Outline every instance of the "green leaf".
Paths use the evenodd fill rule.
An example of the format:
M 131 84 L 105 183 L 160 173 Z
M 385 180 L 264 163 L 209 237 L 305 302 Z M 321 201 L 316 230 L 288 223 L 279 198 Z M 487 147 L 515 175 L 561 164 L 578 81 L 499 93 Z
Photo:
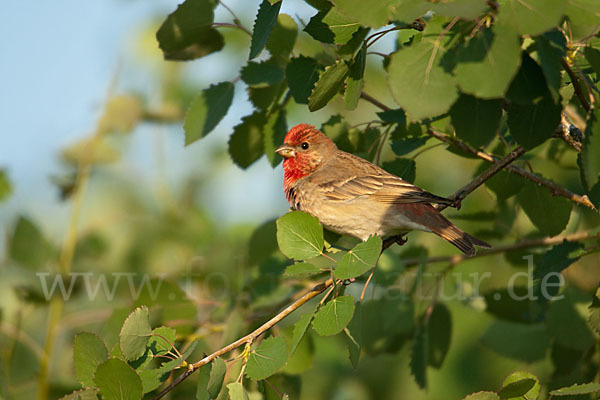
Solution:
M 233 133 L 230 138 L 228 143 L 229 149 L 229 153 L 233 161 L 241 168 L 246 169 L 263 155 L 264 151 L 264 128 L 267 121 L 264 113 L 260 112 L 254 112 L 253 114 L 242 118 L 242 122 L 234 127 Z
M 4 169 L 0 169 L 0 202 L 1 202 L 7 199 L 10 195 L 12 191 L 12 186 L 10 181 L 8 178 L 6 171 Z
M 559 396 L 582 395 L 594 393 L 600 391 L 600 383 L 590 382 L 591 383 L 579 384 L 575 384 L 571 386 L 562 388 L 555 390 L 549 392 L 553 396 Z
M 537 400 L 540 390 L 540 384 L 538 378 L 534 375 L 528 372 L 520 371 L 515 371 L 506 378 L 503 383 L 503 389 L 500 390 L 498 394 L 502 399 L 517 400 Z M 534 384 L 526 393 L 511 397 L 503 397 L 503 395 L 510 395 L 516 392 L 518 387 L 523 387 L 524 387 L 528 384 L 523 382 L 526 382 L 533 379 Z M 521 382 L 517 388 L 512 384 Z M 505 392 L 505 388 L 507 388 Z
M 210 400 L 211 397 L 207 389 L 211 371 L 212 367 L 212 363 L 201 366 L 198 370 L 198 379 L 196 389 L 196 400 Z
M 444 304 L 440 303 L 436 303 L 427 323 L 427 330 L 428 344 L 427 349 L 428 351 L 427 364 L 437 369 L 441 368 L 451 343 L 452 325 L 452 320 L 450 312 Z
M 590 312 L 589 321 L 591 328 L 597 333 L 595 334 L 600 334 L 600 286 L 596 291 L 596 293 L 589 308 Z
M 404 138 L 393 141 L 391 146 L 393 151 L 396 155 L 401 156 L 405 155 L 417 149 L 425 144 L 430 137 L 417 137 L 419 138 L 411 137 L 408 138 Z
M 320 267 L 307 263 L 302 262 L 291 265 L 287 267 L 284 273 L 285 276 L 307 276 L 322 273 L 323 271 Z
M 254 230 L 250 238 L 248 246 L 248 261 L 250 265 L 257 265 L 267 260 L 278 248 L 276 240 L 276 224 L 275 220 L 269 220 Z
M 536 384 L 536 379 L 526 378 L 524 379 L 509 383 L 503 386 L 503 388 L 498 392 L 498 396 L 502 399 L 520 398 L 530 391 Z
M 286 342 L 282 337 L 270 337 L 262 342 L 256 349 L 250 352 L 246 368 L 245 373 L 250 379 L 261 380 L 266 378 L 272 375 L 284 365 L 287 360 L 288 354 Z
M 290 357 L 292 356 L 305 335 L 308 328 L 315 314 L 316 308 L 309 313 L 302 315 L 298 321 L 294 326 L 293 335 L 290 350 Z
M 276 148 L 283 143 L 283 141 L 287 132 L 286 114 L 285 109 L 278 109 L 269 115 L 264 130 L 264 148 L 265 154 L 270 163 L 274 167 L 281 163 L 282 157 L 275 152 Z
M 98 400 L 98 388 L 87 388 L 79 390 L 73 392 L 60 398 L 59 400 Z
M 211 399 L 216 399 L 221 391 L 225 376 L 226 372 L 226 363 L 222 358 L 218 357 L 211 363 L 211 367 L 207 388 L 207 390 Z
M 334 274 L 338 279 L 350 279 L 361 275 L 375 267 L 376 264 L 382 249 L 382 239 L 378 236 L 370 236 L 367 241 L 360 243 L 346 253 L 337 264 Z
M 559 103 L 562 75 L 562 67 L 561 62 L 566 53 L 566 40 L 564 35 L 558 30 L 554 30 L 536 39 L 537 60 L 539 65 L 543 72 L 547 85 L 551 92 L 554 101 Z
M 502 114 L 503 99 L 485 100 L 480 99 L 463 93 L 452 107 L 450 113 L 453 125 L 459 138 L 477 148 L 485 146 L 494 138 L 499 127 Z
M 250 86 L 259 87 L 263 87 L 275 84 L 281 82 L 284 77 L 284 71 L 282 68 L 270 61 L 256 62 L 251 61 L 241 69 L 241 79 Z
M 517 198 L 520 205 L 533 224 L 544 234 L 548 236 L 555 236 L 565 229 L 570 217 L 572 205 L 567 199 L 557 196 L 552 196 L 548 189 L 537 185 L 531 182 L 525 182 L 523 190 L 518 193 Z
M 427 387 L 427 376 L 426 372 L 428 353 L 427 327 L 422 324 L 419 324 L 416 330 L 412 343 L 410 357 L 410 371 L 419 387 L 423 389 Z
M 498 395 L 496 393 L 487 391 L 481 391 L 483 392 L 479 392 L 471 394 L 462 399 L 464 400 L 498 400 L 500 399 Z
M 185 145 L 188 145 L 205 136 L 213 130 L 227 113 L 233 99 L 234 93 L 234 85 L 230 82 L 222 82 L 216 85 L 212 85 L 208 88 L 203 90 L 201 94 L 193 100 L 186 114 L 184 123 L 185 139 Z
M 277 220 L 277 240 L 280 249 L 283 254 L 290 258 L 301 260 L 309 259 L 321 255 L 324 243 L 322 226 L 319 224 L 318 219 L 300 211 L 293 211 L 281 217 Z
M 308 104 L 308 99 L 312 91 L 315 84 L 318 80 L 323 67 L 315 59 L 303 56 L 299 56 L 291 59 L 286 69 L 286 77 L 289 89 L 296 103 L 301 104 Z
M 175 329 L 169 327 L 161 326 L 156 328 L 152 331 L 152 335 L 148 342 L 147 347 L 151 351 L 153 355 L 164 355 L 168 353 L 172 350 L 175 343 L 176 337 L 176 333 Z
M 227 385 L 230 400 L 250 400 L 250 398 L 246 390 L 240 382 L 235 382 Z
M 198 339 L 195 339 L 186 349 L 181 356 L 177 358 L 162 364 L 157 370 L 158 374 L 161 375 L 169 372 L 181 366 L 188 357 L 192 354 L 196 347 L 199 341 Z
M 382 26 L 387 25 L 391 15 L 391 6 L 398 1 L 388 0 L 382 0 L 374 2 L 368 2 L 361 0 L 333 0 L 336 9 L 337 9 L 342 13 L 364 25 L 374 28 L 378 28 Z
M 94 374 L 98 365 L 108 359 L 108 351 L 103 341 L 95 334 L 86 332 L 82 332 L 76 335 L 73 348 L 74 364 L 75 373 L 78 381 L 85 387 L 89 387 L 94 386 Z
M 565 0 L 528 0 L 525 2 L 521 0 L 499 0 L 499 9 L 498 20 L 512 25 L 516 31 L 523 35 L 530 35 L 532 36 L 544 33 L 558 25 L 563 15 L 565 8 Z
M 430 2 L 425 2 L 421 0 L 404 0 L 396 1 L 398 0 L 391 2 L 391 12 L 392 20 L 408 24 L 412 23 L 417 18 L 425 15 L 428 11 L 433 9 L 434 4 Z
M 254 87 L 248 86 L 246 89 L 249 99 L 256 109 L 268 112 L 276 101 L 279 99 L 282 93 L 282 87 L 284 84 L 284 82 L 270 86 L 262 87 Z
M 36 270 L 42 269 L 52 256 L 52 249 L 37 226 L 28 218 L 20 216 L 12 236 L 10 244 L 10 255 L 12 259 L 23 266 Z
M 600 76 L 600 50 L 597 49 L 589 46 L 584 47 L 584 54 L 590 65 L 594 71 L 594 72 Z
M 578 41 L 584 38 L 587 38 L 598 32 L 598 16 L 600 12 L 600 3 L 595 0 L 567 0 L 565 13 L 569 21 L 569 26 L 570 32 L 573 36 L 573 40 Z
M 390 162 L 386 162 L 382 163 L 382 168 L 391 173 L 411 183 L 414 183 L 416 176 L 416 163 L 413 159 L 403 158 L 397 158 Z
M 157 388 L 168 378 L 168 374 L 164 374 L 160 375 L 159 370 L 155 369 L 142 369 L 137 371 L 138 374 L 142 382 L 143 393 L 149 393 Z
M 579 313 L 576 309 L 571 297 L 567 294 L 563 299 L 557 300 L 552 302 L 546 317 L 546 323 L 548 328 L 548 332 L 553 336 L 556 342 L 568 348 L 584 351 L 594 344 L 595 339 L 594 335 L 584 318 Z
M 443 2 L 435 3 L 431 5 L 433 11 L 438 15 L 450 17 L 459 17 L 463 19 L 469 19 L 471 20 L 476 19 L 486 12 L 487 5 L 485 0 L 456 0 L 451 2 Z
M 514 103 L 510 104 L 508 110 L 508 124 L 511 134 L 519 144 L 527 149 L 531 149 L 541 144 L 551 137 L 556 128 L 560 122 L 562 108 L 560 104 L 554 103 L 551 97 L 547 97 L 533 105 L 525 105 Z
M 266 44 L 266 47 L 273 57 L 287 60 L 294 47 L 297 38 L 298 28 L 296 23 L 291 16 L 284 14 L 279 14 L 276 23 Z
M 152 331 L 149 320 L 149 312 L 146 306 L 138 307 L 130 314 L 124 322 L 119 335 L 119 345 L 122 353 L 125 358 L 130 361 L 138 359 L 145 353 L 147 344 L 150 338 Z
M 561 244 L 554 246 L 542 256 L 540 260 L 536 262 L 533 272 L 534 286 L 534 295 L 543 297 L 543 300 L 548 301 L 557 294 L 560 286 L 558 279 L 549 279 L 548 275 L 551 274 L 555 275 L 561 272 L 579 259 L 579 256 L 571 257 L 570 254 L 576 251 L 583 249 L 583 244 L 576 242 L 568 242 L 566 241 Z M 552 290 L 549 291 L 548 284 Z
M 176 10 L 168 16 L 157 32 L 156 37 L 166 60 L 188 60 L 198 58 L 219 50 L 223 47 L 224 43 L 222 35 L 211 27 L 214 17 L 214 9 L 216 2 L 209 0 L 187 0 L 180 4 Z
M 255 21 L 252 35 L 249 58 L 251 60 L 258 56 L 264 48 L 278 19 L 278 16 L 282 3 L 281 1 L 271 5 L 268 0 L 264 0 L 260 5 Z
M 585 179 L 585 182 L 590 189 L 600 182 L 600 109 L 596 108 L 592 112 L 588 118 L 587 125 L 584 137 L 581 155 L 582 167 L 581 171 Z
M 311 18 L 304 30 L 316 40 L 326 43 L 344 44 L 348 42 L 356 31 L 360 28 L 360 24 L 351 18 L 339 12 L 337 8 L 332 7 L 327 10 L 319 12 Z
M 482 338 L 482 343 L 499 354 L 514 359 L 524 361 L 530 363 L 544 358 L 550 345 L 550 339 L 545 324 L 524 324 L 511 322 L 500 320 L 495 320 L 487 329 Z
M 328 66 L 319 76 L 319 78 L 314 87 L 311 94 L 308 98 L 308 106 L 310 111 L 315 111 L 324 107 L 338 92 L 341 88 L 349 71 L 348 66 L 344 60 L 338 60 L 335 64 Z
M 441 66 L 441 60 L 444 56 L 446 50 L 432 41 L 424 40 L 409 47 L 403 48 L 391 55 L 388 71 L 388 82 L 394 99 L 406 112 L 411 117 L 418 120 L 439 115 L 447 112 L 459 96 L 454 77 Z
M 352 63 L 349 70 L 349 74 L 346 81 L 346 88 L 344 96 L 345 108 L 352 110 L 356 108 L 362 91 L 363 83 L 363 79 L 366 63 L 366 54 L 367 52 L 365 43 L 357 54 Z
M 489 28 L 482 29 L 458 51 L 458 63 L 454 71 L 458 85 L 462 91 L 480 98 L 486 99 L 503 97 L 510 83 L 517 72 L 521 61 L 520 53 L 521 53 L 519 37 L 515 31 L 505 24 L 498 23 Z
M 108 400 L 138 400 L 142 398 L 143 392 L 142 382 L 140 378 L 133 369 L 125 362 L 116 358 L 111 358 L 98 366 L 95 373 L 94 382 L 99 389 L 103 399 Z
M 321 336 L 329 336 L 334 335 L 342 331 L 348 324 L 352 318 L 355 308 L 354 297 L 350 296 L 341 296 L 330 301 L 316 313 L 312 325 L 314 330 Z
M 525 105 L 532 105 L 537 103 L 549 96 L 547 84 L 541 67 L 526 53 L 522 53 L 522 64 L 517 74 L 513 80 L 506 94 L 507 98 L 513 103 Z

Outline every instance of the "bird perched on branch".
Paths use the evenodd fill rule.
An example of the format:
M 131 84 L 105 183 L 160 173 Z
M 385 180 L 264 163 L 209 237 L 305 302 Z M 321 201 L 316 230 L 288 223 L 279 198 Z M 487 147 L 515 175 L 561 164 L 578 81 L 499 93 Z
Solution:
M 489 248 L 489 244 L 462 231 L 435 209 L 432 204 L 455 205 L 452 200 L 434 195 L 408 182 L 361 158 L 338 149 L 334 142 L 312 125 L 301 124 L 292 128 L 287 134 L 282 145 L 275 150 L 284 158 L 284 190 L 287 199 L 293 209 L 306 212 L 318 218 L 325 227 L 335 232 L 356 237 L 363 240 L 374 234 L 384 237 L 404 234 L 415 229 L 434 233 L 451 243 L 469 257 L 476 253 L 475 246 Z

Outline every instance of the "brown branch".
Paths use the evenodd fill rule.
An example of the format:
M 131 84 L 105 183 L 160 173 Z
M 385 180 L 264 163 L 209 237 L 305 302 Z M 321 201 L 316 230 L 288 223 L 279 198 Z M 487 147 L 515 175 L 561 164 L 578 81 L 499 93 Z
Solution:
M 222 348 L 207 356 L 195 363 L 188 365 L 188 369 L 184 372 L 176 379 L 157 395 L 152 400 L 159 400 L 184 380 L 196 370 L 212 361 L 216 358 L 223 355 L 244 344 L 250 343 L 259 336 L 275 325 L 301 306 L 333 285 L 334 281 L 330 278 L 324 282 L 314 287 L 271 319 L 251 333 Z
M 566 235 L 525 240 L 504 246 L 497 246 L 488 250 L 480 250 L 473 257 L 468 257 L 463 254 L 456 254 L 449 256 L 441 256 L 431 257 L 424 260 L 420 258 L 415 258 L 403 260 L 406 266 L 416 265 L 422 263 L 428 264 L 433 263 L 448 262 L 453 265 L 455 265 L 463 261 L 483 257 L 504 253 L 509 251 L 526 249 L 536 247 L 542 247 L 560 244 L 565 240 L 572 242 L 595 238 L 600 238 L 600 233 L 594 233 L 590 231 L 586 231 Z
M 455 201 L 455 204 L 461 205 L 459 204 L 465 197 L 492 177 L 501 170 L 508 167 L 514 161 L 524 154 L 526 151 L 523 147 L 519 146 L 502 159 L 497 161 L 496 161 L 487 169 L 476 178 L 447 198 Z M 448 207 L 448 205 L 438 204 L 436 208 L 440 211 Z
M 547 188 L 551 191 L 552 195 L 556 195 L 564 197 L 574 202 L 585 206 L 597 212 L 598 211 L 587 195 L 578 195 L 562 187 L 551 181 L 515 165 L 507 165 L 505 169 L 522 177 Z M 476 156 L 488 162 L 496 162 L 496 158 L 489 154 L 483 151 L 475 149 L 465 143 L 462 142 L 448 136 L 429 129 L 428 133 L 438 139 L 446 143 L 453 145 L 461 150 Z
M 574 125 L 570 123 L 564 111 L 561 116 L 561 122 L 553 134 L 553 137 L 560 138 L 566 143 L 578 152 L 581 152 L 582 148 L 583 135 L 580 129 Z
M 590 104 L 586 98 L 578 79 L 568 62 L 563 58 L 561 60 L 561 64 L 569 76 L 573 85 L 575 93 L 577 96 L 582 106 L 586 112 L 590 112 Z
M 388 111 L 392 109 L 390 108 L 376 99 L 366 93 L 366 92 L 362 91 L 360 97 L 376 106 L 377 107 L 385 111 Z

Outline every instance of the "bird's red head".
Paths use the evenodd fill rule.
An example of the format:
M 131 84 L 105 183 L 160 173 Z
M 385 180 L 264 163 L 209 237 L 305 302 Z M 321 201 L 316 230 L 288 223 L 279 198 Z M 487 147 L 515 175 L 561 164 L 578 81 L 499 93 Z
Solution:
M 284 144 L 275 151 L 284 157 L 283 167 L 284 169 L 284 187 L 286 190 L 297 180 L 312 173 L 316 170 L 337 151 L 337 146 L 325 135 L 313 126 L 306 124 L 299 124 L 290 129 L 284 140 Z

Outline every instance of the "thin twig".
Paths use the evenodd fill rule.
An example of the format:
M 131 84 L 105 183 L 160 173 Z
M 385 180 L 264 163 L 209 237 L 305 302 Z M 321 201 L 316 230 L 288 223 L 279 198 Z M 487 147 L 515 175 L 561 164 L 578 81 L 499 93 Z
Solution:
M 471 257 L 468 257 L 463 254 L 456 254 L 449 256 L 441 256 L 431 257 L 424 260 L 420 258 L 403 259 L 405 266 L 410 266 L 417 265 L 421 263 L 429 264 L 433 263 L 448 262 L 454 265 L 466 260 L 471 260 L 477 258 L 489 256 L 515 250 L 519 250 L 536 247 L 543 247 L 561 244 L 564 240 L 571 242 L 594 238 L 600 238 L 600 233 L 593 233 L 592 230 L 559 236 L 536 239 L 530 239 L 503 246 L 497 246 L 488 250 L 481 250 Z
M 376 267 L 373 267 L 364 285 L 363 289 L 361 293 L 360 300 L 358 301 L 362 302 L 365 296 L 366 292 L 366 290 L 374 274 L 375 270 Z
M 229 23 L 213 23 L 212 26 L 215 27 L 235 28 L 241 30 L 247 34 L 251 37 L 252 37 L 252 32 L 251 32 L 246 28 L 239 24 Z
M 508 165 L 505 169 L 535 183 L 545 187 L 550 190 L 553 195 L 564 197 L 574 202 L 585 206 L 597 212 L 598 211 L 587 195 L 578 195 L 560 186 L 555 183 L 540 176 L 515 165 Z M 476 156 L 488 162 L 496 162 L 496 158 L 493 156 L 481 150 L 477 150 L 462 142 L 448 136 L 432 130 L 428 130 L 429 134 L 446 143 L 453 145 L 461 150 Z
M 331 278 L 314 287 L 297 300 L 271 319 L 251 333 L 222 348 L 207 356 L 197 362 L 188 365 L 188 369 L 152 399 L 156 400 L 160 399 L 164 396 L 196 370 L 212 361 L 216 358 L 225 354 L 244 344 L 251 343 L 254 339 L 262 334 L 275 325 L 301 306 L 333 285 L 333 281 Z
M 561 60 L 561 64 L 569 76 L 573 85 L 574 90 L 582 106 L 587 113 L 590 109 L 590 105 L 584 94 L 578 79 L 568 62 L 563 58 Z
M 487 169 L 476 178 L 447 198 L 455 201 L 455 204 L 459 204 L 465 197 L 492 177 L 497 173 L 508 166 L 514 161 L 527 152 L 522 146 L 518 146 L 501 160 L 496 161 Z M 448 205 L 442 204 L 437 204 L 436 207 L 439 212 L 448 207 Z
M 376 106 L 377 107 L 385 111 L 388 111 L 392 109 L 390 108 L 371 96 L 366 93 L 367 92 L 362 91 L 360 97 Z

